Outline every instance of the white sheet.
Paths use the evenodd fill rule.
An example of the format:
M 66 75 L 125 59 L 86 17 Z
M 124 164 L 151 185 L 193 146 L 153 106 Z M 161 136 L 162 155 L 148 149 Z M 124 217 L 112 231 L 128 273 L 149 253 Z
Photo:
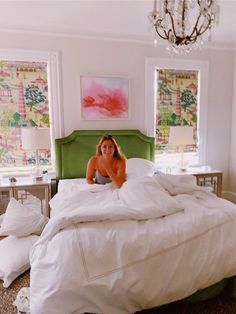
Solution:
M 150 196 L 150 191 L 155 187 L 165 202 L 172 206 L 164 206 L 167 214 L 163 219 L 159 215 L 162 208 L 139 206 L 129 207 L 120 190 L 114 189 L 112 185 L 102 186 L 90 186 L 83 190 L 75 188 L 63 198 L 59 193 L 52 199 L 51 204 L 54 215 L 46 227 L 40 239 L 34 247 L 31 256 L 31 314 L 55 313 L 59 314 L 91 312 L 102 313 L 133 313 L 139 310 L 156 306 L 183 298 L 226 277 L 236 275 L 236 254 L 232 254 L 236 248 L 236 206 L 229 202 L 218 198 L 197 185 L 189 178 L 187 182 L 177 176 L 172 183 L 169 176 L 157 176 L 147 179 L 141 178 L 136 186 L 143 187 L 143 199 Z M 134 189 L 134 183 L 127 182 L 123 189 L 133 198 L 129 188 Z M 178 188 L 178 195 L 172 197 L 162 190 L 168 187 L 173 195 Z M 134 190 L 140 201 L 141 190 Z M 168 212 L 169 207 L 173 209 L 172 213 Z M 148 183 L 150 190 L 146 189 Z
M 73 187 L 78 185 L 82 185 L 86 184 L 86 179 L 84 178 L 77 178 L 73 179 L 63 179 L 59 180 L 57 189 L 59 193 L 60 192 L 65 191 L 70 189 L 72 187 L 73 189 Z

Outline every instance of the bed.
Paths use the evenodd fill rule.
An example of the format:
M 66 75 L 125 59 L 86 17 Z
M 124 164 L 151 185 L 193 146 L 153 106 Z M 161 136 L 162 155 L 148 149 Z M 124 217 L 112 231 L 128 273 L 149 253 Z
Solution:
M 236 205 L 215 196 L 205 188 L 196 185 L 194 176 L 175 176 L 159 174 L 152 161 L 154 157 L 154 138 L 149 137 L 136 130 L 77 130 L 70 135 L 55 141 L 57 181 L 66 183 L 50 202 L 51 210 L 51 218 L 40 238 L 34 246 L 30 257 L 31 265 L 30 298 L 31 314 L 108 313 L 116 314 L 131 313 L 165 304 L 188 297 L 198 291 L 214 285 L 214 292 L 227 282 L 222 280 L 236 275 Z M 110 134 L 114 136 L 127 158 L 127 180 L 119 190 L 111 184 L 103 185 L 88 185 L 80 182 L 85 176 L 86 165 L 90 156 L 94 155 L 97 142 L 103 134 Z

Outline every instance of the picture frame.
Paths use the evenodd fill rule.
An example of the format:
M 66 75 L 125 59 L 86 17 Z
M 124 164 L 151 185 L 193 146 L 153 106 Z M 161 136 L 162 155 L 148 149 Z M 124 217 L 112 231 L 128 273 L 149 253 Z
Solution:
M 124 77 L 112 76 L 80 75 L 80 89 L 81 111 L 81 120 L 118 120 L 129 119 L 129 79 Z

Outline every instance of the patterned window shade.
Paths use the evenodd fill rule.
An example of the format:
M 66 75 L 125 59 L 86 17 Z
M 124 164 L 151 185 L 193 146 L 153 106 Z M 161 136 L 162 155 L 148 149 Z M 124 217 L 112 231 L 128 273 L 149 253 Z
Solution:
M 164 69 L 157 69 L 156 78 L 157 76 L 157 82 L 156 125 L 156 152 L 161 153 L 167 149 L 170 153 L 170 149 L 168 143 L 170 126 L 186 125 L 194 127 L 194 144 L 188 145 L 185 146 L 184 150 L 190 152 L 197 152 L 197 133 L 198 111 L 198 71 L 188 70 Z M 178 152 L 178 147 L 173 147 L 172 152 Z
M 21 128 L 28 127 L 48 128 L 50 124 L 49 113 L 48 88 L 47 67 L 47 63 L 43 62 L 25 62 L 0 60 L 0 168 L 25 167 L 35 164 L 35 151 L 22 151 L 21 142 Z M 39 150 L 40 162 L 43 165 L 51 165 L 50 150 Z

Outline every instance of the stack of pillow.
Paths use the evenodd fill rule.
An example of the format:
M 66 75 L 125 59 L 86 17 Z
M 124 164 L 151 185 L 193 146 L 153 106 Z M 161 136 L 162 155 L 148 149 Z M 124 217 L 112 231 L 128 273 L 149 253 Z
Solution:
M 26 205 L 23 205 L 13 198 L 11 198 L 5 213 L 0 218 L 0 236 L 7 236 L 0 241 L 0 279 L 3 280 L 3 287 L 7 288 L 21 274 L 30 268 L 29 255 L 31 248 L 38 238 L 50 218 L 43 215 L 39 212 Z

